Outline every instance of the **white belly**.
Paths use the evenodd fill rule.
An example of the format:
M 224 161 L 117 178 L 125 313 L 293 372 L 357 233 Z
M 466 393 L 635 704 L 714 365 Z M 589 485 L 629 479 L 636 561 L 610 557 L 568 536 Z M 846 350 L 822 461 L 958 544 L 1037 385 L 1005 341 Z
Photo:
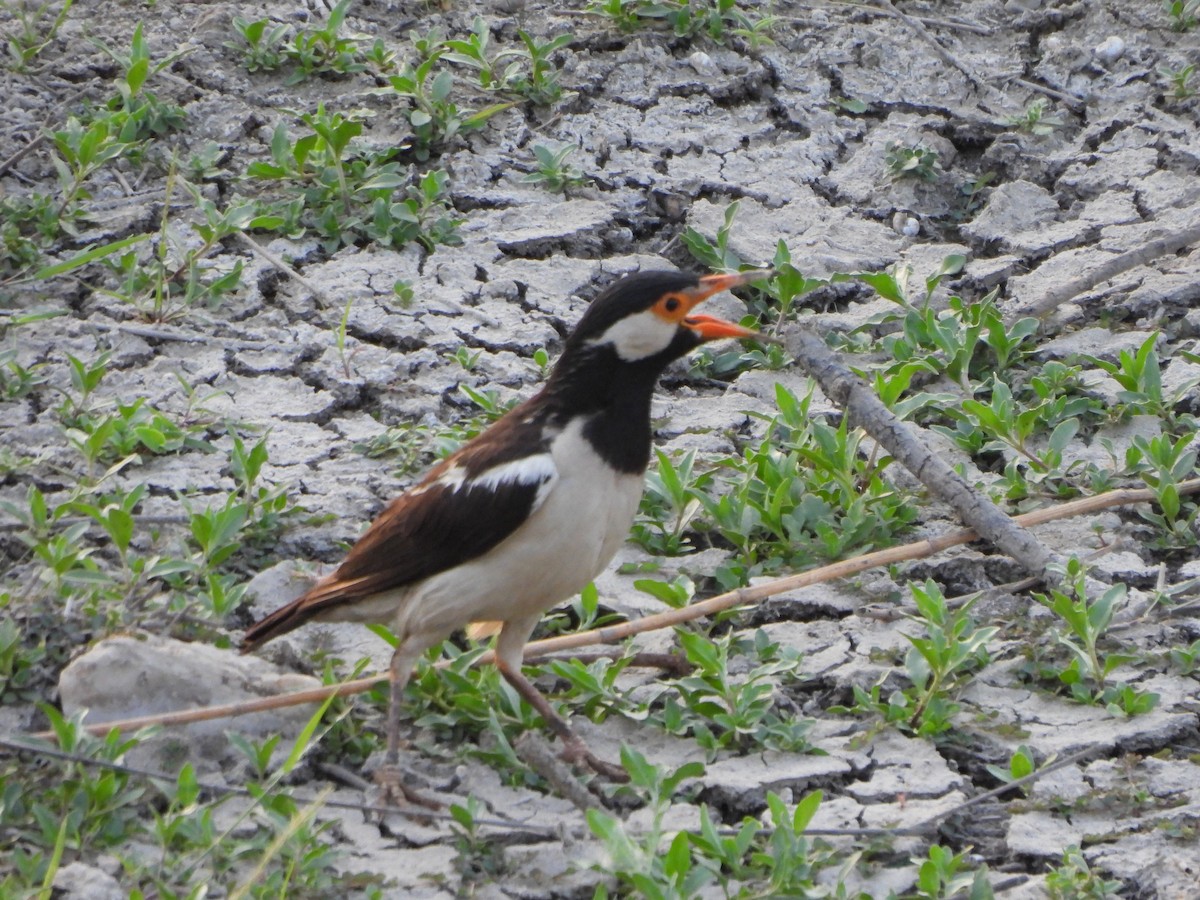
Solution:
M 508 621 L 539 613 L 572 597 L 603 571 L 626 538 L 642 492 L 643 476 L 618 473 L 602 462 L 582 435 L 581 425 L 572 425 L 556 438 L 550 450 L 560 476 L 540 508 L 514 534 L 478 559 L 426 579 L 410 588 L 393 621 L 397 634 L 447 633 L 472 621 Z

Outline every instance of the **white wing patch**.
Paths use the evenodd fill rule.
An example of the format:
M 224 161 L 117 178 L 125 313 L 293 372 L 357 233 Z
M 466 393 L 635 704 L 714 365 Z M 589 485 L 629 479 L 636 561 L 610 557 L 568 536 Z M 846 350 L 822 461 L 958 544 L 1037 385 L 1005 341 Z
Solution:
M 541 453 L 509 461 L 488 469 L 469 479 L 464 481 L 460 473 L 454 488 L 466 487 L 473 488 L 478 487 L 496 489 L 505 484 L 517 484 L 538 487 L 530 512 L 539 508 L 558 479 L 558 470 L 550 453 Z M 443 477 L 451 473 L 447 472 Z

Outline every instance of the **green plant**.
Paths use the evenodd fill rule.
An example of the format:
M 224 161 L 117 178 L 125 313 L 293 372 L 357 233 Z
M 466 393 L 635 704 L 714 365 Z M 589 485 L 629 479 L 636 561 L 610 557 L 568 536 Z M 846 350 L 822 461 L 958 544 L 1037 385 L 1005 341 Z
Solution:
M 457 362 L 465 372 L 472 372 L 476 367 L 483 351 L 479 350 L 472 353 L 469 348 L 464 345 L 458 347 L 454 353 L 447 352 L 444 356 Z
M 22 639 L 22 628 L 9 611 L 0 621 L 0 704 L 32 702 L 36 696 L 28 688 L 37 668 L 46 656 L 45 641 L 25 643 Z M 11 605 L 11 598 L 6 593 L 0 596 L 0 609 Z
M 1170 18 L 1172 30 L 1182 32 L 1192 29 L 1200 19 L 1200 0 L 1162 0 L 1162 8 Z
M 1191 85 L 1191 80 L 1196 68 L 1195 64 L 1189 64 L 1176 69 L 1172 69 L 1165 67 L 1160 67 L 1158 71 L 1159 75 L 1168 81 L 1171 87 L 1171 98 L 1177 101 L 1185 101 L 1197 95 L 1198 90 Z
M 691 735 L 713 760 L 720 750 L 732 749 L 742 753 L 764 749 L 804 752 L 810 749 L 806 736 L 812 723 L 782 716 L 774 711 L 774 696 L 779 680 L 798 676 L 801 660 L 799 652 L 771 642 L 763 631 L 757 631 L 752 642 L 727 635 L 714 640 L 677 628 L 676 635 L 687 659 L 694 667 L 693 673 L 671 682 L 664 682 L 664 705 L 658 720 L 670 733 Z M 747 653 L 750 649 L 758 659 L 758 664 L 743 675 L 735 676 L 730 671 L 731 654 Z
M 781 384 L 776 386 L 777 415 L 768 418 L 767 436 L 745 448 L 740 456 L 721 460 L 713 470 L 711 487 L 693 493 L 705 512 L 696 521 L 695 530 L 711 531 L 734 547 L 738 555 L 716 573 L 723 585 L 732 586 L 755 574 L 785 566 L 800 567 L 819 559 L 835 559 L 857 547 L 875 547 L 890 540 L 914 520 L 915 512 L 905 496 L 884 480 L 881 474 L 891 459 L 862 451 L 863 434 L 844 419 L 834 426 L 810 415 L 811 392 L 799 399 Z
M 45 366 L 41 363 L 33 363 L 27 366 L 20 364 L 18 348 L 14 346 L 0 350 L 0 400 L 14 400 L 28 395 L 47 381 L 47 376 L 44 372 Z
M 1006 116 L 1003 124 L 1037 136 L 1045 136 L 1053 133 L 1066 124 L 1065 120 L 1060 114 L 1047 112 L 1050 104 L 1046 98 L 1038 98 L 1029 103 L 1021 113 Z
M 989 764 L 985 768 L 994 777 L 1002 783 L 1010 784 L 1033 774 L 1036 769 L 1034 758 L 1031 750 L 1026 745 L 1020 745 L 1012 755 L 1006 768 Z M 1052 761 L 1047 759 L 1046 764 Z
M 617 880 L 617 896 L 634 896 L 651 900 L 688 900 L 717 894 L 749 900 L 772 897 L 866 896 L 852 893 L 839 874 L 824 871 L 846 860 L 823 841 L 805 835 L 823 797 L 820 791 L 809 793 L 791 808 L 774 792 L 767 792 L 764 821 L 747 816 L 734 828 L 720 829 L 707 805 L 700 806 L 700 828 L 672 833 L 666 830 L 666 815 L 675 796 L 687 790 L 687 780 L 703 775 L 703 766 L 692 762 L 670 772 L 653 765 L 634 749 L 622 747 L 622 762 L 630 776 L 630 786 L 621 790 L 645 803 L 650 823 L 637 831 L 609 812 L 588 810 L 588 826 L 604 847 L 605 858 L 592 866 Z M 606 885 L 599 886 L 593 900 L 606 900 L 610 895 Z
M 1137 473 L 1155 493 L 1156 501 L 1154 508 L 1138 510 L 1141 517 L 1155 526 L 1157 533 L 1156 543 L 1166 547 L 1194 547 L 1200 539 L 1194 527 L 1200 512 L 1200 508 L 1194 503 L 1185 503 L 1179 495 L 1178 485 L 1196 472 L 1198 450 L 1192 446 L 1195 433 L 1190 431 L 1174 441 L 1170 435 L 1161 434 L 1149 439 L 1142 435 L 1135 436 L 1125 455 L 1126 470 Z
M 1183 675 L 1190 675 L 1200 669 L 1200 638 L 1185 647 L 1172 648 L 1168 654 L 1171 664 L 1177 668 Z
M 286 58 L 284 45 L 289 29 L 287 25 L 274 23 L 269 19 L 248 20 L 241 17 L 234 17 L 232 24 L 241 42 L 229 41 L 223 45 L 241 54 L 243 64 L 249 72 L 266 71 L 274 71 L 282 66 Z
M 1120 402 L 1119 412 L 1123 415 L 1152 414 L 1173 424 L 1176 418 L 1175 407 L 1179 400 L 1197 383 L 1197 379 L 1192 379 L 1178 387 L 1172 397 L 1168 398 L 1163 393 L 1161 368 L 1156 347 L 1161 337 L 1161 333 L 1153 332 L 1135 351 L 1121 350 L 1116 362 L 1093 356 L 1083 356 L 1085 362 L 1102 370 L 1116 381 L 1122 389 L 1116 397 Z
M 351 142 L 362 132 L 360 119 L 327 112 L 321 106 L 316 113 L 300 117 L 313 132 L 293 141 L 284 125 L 277 126 L 271 142 L 271 162 L 257 161 L 249 166 L 247 176 L 299 190 L 299 197 L 266 207 L 275 217 L 263 217 L 261 227 L 276 227 L 289 231 L 310 229 L 320 235 L 329 251 L 365 239 L 397 248 L 415 240 L 430 250 L 438 244 L 459 243 L 457 230 L 462 220 L 454 216 L 448 199 L 449 179 L 444 171 L 431 171 L 421 175 L 401 172 L 399 163 L 393 160 L 394 150 L 358 151 Z
M 573 153 L 575 148 L 569 144 L 564 145 L 555 150 L 541 144 L 537 144 L 532 147 L 537 168 L 523 177 L 523 182 L 541 185 L 551 192 L 560 193 L 565 192 L 570 188 L 587 184 L 590 180 L 572 163 L 567 160 Z
M 523 46 L 504 49 L 492 55 L 490 51 L 490 29 L 484 18 L 476 16 L 468 38 L 445 40 L 444 59 L 471 68 L 477 72 L 480 86 L 486 90 L 513 93 L 539 105 L 547 105 L 558 101 L 563 94 L 552 59 L 553 54 L 567 45 L 575 38 L 569 34 L 559 35 L 544 43 L 540 43 L 526 31 L 518 30 L 518 36 Z
M 1054 635 L 1058 645 L 1067 651 L 1070 661 L 1066 666 L 1052 670 L 1060 683 L 1066 687 L 1073 699 L 1083 703 L 1104 703 L 1111 714 L 1121 716 L 1145 713 L 1154 708 L 1159 698 L 1155 693 L 1136 690 L 1126 685 L 1109 685 L 1106 678 L 1119 666 L 1133 658 L 1127 654 L 1102 652 L 1100 643 L 1110 624 L 1117 605 L 1125 599 L 1126 587 L 1122 584 L 1115 584 L 1094 600 L 1090 600 L 1085 568 L 1077 559 L 1071 558 L 1064 571 L 1061 588 L 1052 590 L 1049 595 L 1034 594 L 1034 599 L 1052 611 L 1066 627 Z
M 1064 850 L 1062 864 L 1048 872 L 1045 882 L 1047 892 L 1051 900 L 1115 900 L 1124 895 L 1125 884 L 1121 881 L 1104 879 L 1101 874 L 1092 870 L 1085 859 L 1078 845 L 1071 845 Z
M 737 0 L 595 0 L 588 6 L 588 11 L 604 16 L 621 30 L 627 32 L 651 25 L 666 24 L 677 36 L 690 38 L 702 35 L 722 44 L 730 35 L 742 38 L 754 48 L 769 42 L 768 32 L 780 21 L 771 15 L 753 18 L 740 9 Z
M 59 30 L 67 18 L 73 5 L 73 0 L 61 0 L 61 6 L 51 19 L 55 3 L 51 0 L 46 2 L 29 4 L 19 3 L 11 7 L 19 22 L 19 30 L 8 35 L 6 41 L 9 57 L 16 71 L 24 72 L 42 50 L 55 40 Z M 50 23 L 43 28 L 42 22 L 48 18 Z
M 416 65 L 406 64 L 400 73 L 389 76 L 390 92 L 410 103 L 408 118 L 412 131 L 411 153 L 419 161 L 424 161 L 450 144 L 459 134 L 481 129 L 493 115 L 510 107 L 511 103 L 496 103 L 478 110 L 461 109 L 450 98 L 454 85 L 454 75 L 446 68 L 435 72 L 438 62 L 446 51 L 438 47 Z
M 961 706 L 951 698 L 966 682 L 972 673 L 989 661 L 987 645 L 999 629 L 993 627 L 977 628 L 970 614 L 970 602 L 951 610 L 938 586 L 930 580 L 923 585 L 910 584 L 909 589 L 918 612 L 910 618 L 922 626 L 924 633 L 920 635 L 904 634 L 912 646 L 905 656 L 905 670 L 911 686 L 893 692 L 886 698 L 882 696 L 882 683 L 874 685 L 869 691 L 854 685 L 855 704 L 852 708 L 836 707 L 830 711 L 878 715 L 883 722 L 920 736 L 936 736 L 950 730 Z
M 939 155 L 936 151 L 918 146 L 912 146 L 893 141 L 886 145 L 884 163 L 887 175 L 893 181 L 907 178 L 930 182 L 937 180 L 941 173 L 939 162 Z
M 643 795 L 651 812 L 649 827 L 641 834 L 631 834 L 616 817 L 596 809 L 587 810 L 588 827 L 604 846 L 608 857 L 606 871 L 616 877 L 621 885 L 636 896 L 660 900 L 695 897 L 700 889 L 712 880 L 712 874 L 707 868 L 693 867 L 687 833 L 678 831 L 665 853 L 661 847 L 664 837 L 664 819 L 673 797 L 687 780 L 703 775 L 704 767 L 696 762 L 687 763 L 668 773 L 650 763 L 637 751 L 623 744 L 620 761 L 630 776 L 630 789 Z
M 695 453 L 690 451 L 682 456 L 676 464 L 662 449 L 655 448 L 656 465 L 647 470 L 645 490 L 640 501 L 639 512 L 631 530 L 631 538 L 651 553 L 673 556 L 687 552 L 692 549 L 687 532 L 693 521 L 703 508 L 698 496 L 712 480 L 710 474 L 698 475 L 694 473 Z
M 140 141 L 181 129 L 186 124 L 186 112 L 177 104 L 160 100 L 155 94 L 144 89 L 148 79 L 168 68 L 189 51 L 185 49 L 175 53 L 156 63 L 152 62 L 140 23 L 136 26 L 128 53 L 114 50 L 98 40 L 91 41 L 114 60 L 120 66 L 121 74 L 116 83 L 118 95 L 106 105 L 107 116 L 103 116 L 119 127 L 119 139 L 132 147 Z
M 244 264 L 240 259 L 231 265 L 206 263 L 206 258 L 229 237 L 254 227 L 269 227 L 279 222 L 275 217 L 258 215 L 253 203 L 234 203 L 223 211 L 192 187 L 191 191 L 196 210 L 204 220 L 191 222 L 191 232 L 201 243 L 180 240 L 169 219 L 175 182 L 174 167 L 168 172 L 166 195 L 156 246 L 150 254 L 130 250 L 105 257 L 102 262 L 119 283 L 113 288 L 97 287 L 98 292 L 130 304 L 149 322 L 166 322 L 180 319 L 199 307 L 216 308 L 224 298 L 241 287 Z
M 929 849 L 925 858 L 912 860 L 919 866 L 915 896 L 924 900 L 949 900 L 949 898 L 967 896 L 974 900 L 991 900 L 993 893 L 987 877 L 986 866 L 973 871 L 966 868 L 968 849 L 957 854 L 934 843 Z
M 691 227 L 685 229 L 682 239 L 689 252 L 705 267 L 720 272 L 735 272 L 740 270 L 743 265 L 741 258 L 730 246 L 733 223 L 740 205 L 736 200 L 726 207 L 723 218 L 723 224 L 718 227 L 715 244 L 704 235 Z
M 476 820 L 486 811 L 479 799 L 472 794 L 464 804 L 451 804 L 450 811 L 453 820 L 450 826 L 454 834 L 454 844 L 457 855 L 456 866 L 467 882 L 490 882 L 504 873 L 505 863 L 501 845 L 488 837 Z
M 295 64 L 296 70 L 287 79 L 287 84 L 296 84 L 318 74 L 342 76 L 363 71 L 367 67 L 361 60 L 360 40 L 344 37 L 339 33 L 352 0 L 341 0 L 329 12 L 322 27 L 302 29 L 296 33 L 286 51 L 288 59 Z
M 83 217 L 83 212 L 76 207 L 77 201 L 91 197 L 84 187 L 86 181 L 110 161 L 121 156 L 133 145 L 119 136 L 116 122 L 110 117 L 97 119 L 85 127 L 78 118 L 70 116 L 64 127 L 51 133 L 51 137 L 56 153 L 50 158 L 57 172 L 61 197 L 54 214 L 62 230 L 72 235 L 78 234 L 73 221 Z

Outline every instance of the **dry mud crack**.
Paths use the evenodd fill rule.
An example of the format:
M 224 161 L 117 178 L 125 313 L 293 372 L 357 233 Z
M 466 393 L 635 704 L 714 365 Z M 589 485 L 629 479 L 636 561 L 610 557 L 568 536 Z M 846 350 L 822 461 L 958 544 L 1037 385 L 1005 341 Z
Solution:
M 107 4 L 78 0 L 54 26 L 59 6 L 16 5 L 0 13 L 0 30 L 11 40 L 0 132 L 0 488 L 3 566 L 0 724 L 7 739 L 47 727 L 45 702 L 111 719 L 289 690 L 387 660 L 385 642 L 358 626 L 313 626 L 269 646 L 265 660 L 239 660 L 228 647 L 239 626 L 297 594 L 420 469 L 510 401 L 530 395 L 588 302 L 613 276 L 646 267 L 697 267 L 695 234 L 726 262 L 771 265 L 783 244 L 804 277 L 825 281 L 776 324 L 829 336 L 853 366 L 875 372 L 911 352 L 925 438 L 967 477 L 1018 511 L 1069 495 L 1194 476 L 1193 416 L 1200 413 L 1200 99 L 1200 24 L 1180 31 L 1158 0 L 744 3 L 713 32 L 679 36 L 653 18 L 624 31 L 599 6 L 645 11 L 651 4 L 356 1 L 341 28 L 351 70 L 298 76 L 298 62 L 249 72 L 234 17 L 296 35 L 328 22 L 328 8 L 256 3 Z M 831 835 L 814 882 L 870 897 L 917 896 L 918 865 L 934 843 L 959 853 L 1005 897 L 1045 897 L 1069 846 L 1123 897 L 1200 896 L 1200 754 L 1196 504 L 1186 498 L 1168 522 L 1148 507 L 1105 512 L 1037 531 L 1056 554 L 1094 557 L 1093 586 L 1127 585 L 1099 647 L 1124 695 L 1072 700 L 1064 621 L 1014 583 L 1022 566 L 979 544 L 841 583 L 793 592 L 722 618 L 710 634 L 729 643 L 728 683 L 762 680 L 775 722 L 809 722 L 799 750 L 748 737 L 708 752 L 696 730 L 662 726 L 665 676 L 629 667 L 613 685 L 622 702 L 594 723 L 564 674 L 543 673 L 602 757 L 632 745 L 664 773 L 705 761 L 658 809 L 620 795 L 609 810 L 628 835 L 700 833 L 702 806 L 725 828 L 764 814 L 770 792 L 792 805 L 822 790 L 812 829 L 901 829 L 894 837 Z M 415 687 L 411 759 L 438 795 L 496 823 L 472 829 L 322 806 L 313 813 L 335 855 L 296 896 L 565 898 L 638 894 L 623 858 L 478 720 L 489 704 L 503 711 L 509 739 L 523 729 L 489 680 L 473 719 L 445 699 L 455 691 L 431 674 Z M 810 388 L 787 359 L 718 350 L 669 373 L 655 401 L 656 443 L 677 463 L 690 453 L 715 497 L 735 461 L 765 439 L 781 386 L 802 398 Z M 211 241 L 195 227 L 250 198 L 287 204 L 314 181 L 250 177 L 255 167 L 298 165 L 292 146 L 325 111 L 359 123 L 343 162 L 394 161 L 397 203 L 425 173 L 441 172 L 410 241 L 384 239 L 340 208 L 323 222 L 244 220 Z M 950 596 L 982 591 L 973 626 L 996 628 L 976 666 L 946 696 L 953 725 L 932 737 L 846 711 L 878 685 L 882 704 L 912 686 L 909 583 L 931 579 Z M 480 126 L 422 148 L 412 100 L 388 85 L 431 34 L 466 41 L 481 16 L 496 54 L 574 35 L 546 58 L 563 94 L 551 102 L 483 90 L 472 67 L 441 60 L 461 112 L 504 103 Z M 670 524 L 627 546 L 598 586 L 603 611 L 634 618 L 665 608 L 633 581 L 688 576 L 701 596 L 797 563 L 766 550 L 739 571 L 737 533 L 696 502 L 677 520 L 685 554 L 665 551 Z M 72 839 L 50 878 L 63 897 L 193 896 L 195 871 L 150 875 L 152 804 L 133 800 L 135 840 Z M 930 293 L 939 314 L 989 294 L 1009 336 L 1028 328 L 1013 360 L 982 373 L 951 361 L 995 352 L 1000 332 L 903 349 L 910 322 L 856 273 L 907 272 L 914 301 L 949 256 L 965 260 Z M 253 775 L 226 728 L 260 742 L 283 731 L 277 765 L 313 707 L 160 735 L 127 754 L 129 764 L 172 773 L 188 758 L 209 782 L 240 785 Z M 0 847 L 44 864 L 0 863 L 0 885 L 41 885 L 54 842 L 30 810 L 60 763 L 4 752 Z M 314 796 L 337 765 L 354 771 L 377 740 L 379 704 L 362 699 L 294 776 L 297 796 Z M 1025 443 L 969 435 L 963 400 L 996 400 L 991 374 L 1012 383 L 1011 422 L 1036 405 Z M 956 517 L 895 466 L 883 474 L 905 497 L 912 521 L 874 540 L 897 543 L 958 528 Z M 77 132 L 152 95 L 157 103 L 112 160 L 88 167 Z M 1090 755 L 955 816 L 958 805 L 994 787 L 1020 747 L 1039 765 L 1090 749 Z M 772 896 L 772 888 L 711 861 L 705 885 L 662 896 Z M 213 879 L 214 896 L 256 877 L 259 891 L 289 863 L 261 846 L 266 875 L 241 858 Z M 538 168 L 534 147 L 567 148 L 578 180 L 560 191 Z M 216 822 L 252 844 L 248 799 L 220 805 Z M 713 301 L 719 315 L 780 314 L 759 295 Z M 135 90 L 128 81 L 139 26 L 150 62 Z M 817 393 L 804 416 L 837 427 L 841 413 Z M 640 652 L 680 652 L 675 635 L 640 637 Z M 361 791 L 340 785 L 325 800 L 362 804 Z M 745 26 L 772 15 L 769 42 Z M 766 644 L 804 654 L 790 666 Z M 663 876 L 653 851 L 637 864 Z M 869 439 L 850 457 L 877 459 Z

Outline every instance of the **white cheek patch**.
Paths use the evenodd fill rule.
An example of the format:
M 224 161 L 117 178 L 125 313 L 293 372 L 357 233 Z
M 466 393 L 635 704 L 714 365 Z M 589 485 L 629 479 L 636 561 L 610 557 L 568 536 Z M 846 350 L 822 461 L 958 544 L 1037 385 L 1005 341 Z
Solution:
M 647 310 L 624 318 L 612 325 L 598 338 L 593 341 L 594 344 L 611 344 L 620 358 L 628 363 L 656 355 L 666 349 L 675 337 L 677 326 L 664 320 L 650 310 Z

